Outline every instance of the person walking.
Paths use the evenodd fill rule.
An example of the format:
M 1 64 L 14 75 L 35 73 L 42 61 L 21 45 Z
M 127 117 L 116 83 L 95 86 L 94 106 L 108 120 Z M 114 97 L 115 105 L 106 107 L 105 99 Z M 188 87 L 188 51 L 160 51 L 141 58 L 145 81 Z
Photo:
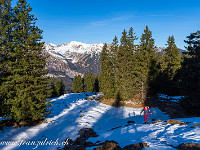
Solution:
M 149 116 L 149 114 L 152 114 L 148 108 L 148 106 L 144 106 L 141 112 L 140 111 L 140 116 L 143 111 L 144 113 L 144 120 L 145 124 L 148 124 Z

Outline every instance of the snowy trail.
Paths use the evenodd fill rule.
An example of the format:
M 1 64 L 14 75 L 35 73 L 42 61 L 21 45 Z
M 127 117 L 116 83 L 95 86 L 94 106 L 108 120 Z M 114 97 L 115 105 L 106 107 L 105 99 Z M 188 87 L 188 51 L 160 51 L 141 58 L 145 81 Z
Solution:
M 143 124 L 143 116 L 140 116 L 141 108 L 132 108 L 124 107 L 118 108 L 106 105 L 93 100 L 89 101 L 84 99 L 89 95 L 92 95 L 92 93 L 80 94 L 66 94 L 58 98 L 52 99 L 53 105 L 51 113 L 46 120 L 46 123 L 32 127 L 24 127 L 17 129 L 10 127 L 4 128 L 0 133 L 0 149 L 6 150 L 19 149 L 26 149 L 24 150 L 36 149 L 40 150 L 44 148 L 48 150 L 55 150 L 59 147 L 64 147 L 62 142 L 67 138 L 75 139 L 78 135 L 78 132 L 81 128 L 86 127 L 93 128 L 100 137 L 90 138 L 88 140 L 94 143 L 98 141 L 103 142 L 107 140 L 113 140 L 118 142 L 119 146 L 123 147 L 127 145 L 142 142 L 146 142 L 149 146 L 148 150 L 163 149 L 175 149 L 169 145 L 177 146 L 182 143 L 190 143 L 192 142 L 200 144 L 200 127 L 190 128 L 193 124 L 200 123 L 200 117 L 192 118 L 180 118 L 176 120 L 187 122 L 192 122 L 187 125 L 174 125 L 158 123 L 156 124 Z M 169 119 L 167 115 L 155 108 L 150 109 L 154 116 L 150 116 L 150 122 L 152 118 L 157 120 L 159 119 L 164 121 Z M 18 143 L 13 144 L 3 145 L 1 141 L 18 141 Z M 39 145 L 38 141 L 45 142 L 50 142 L 43 145 Z M 136 124 L 128 124 L 127 121 L 134 121 Z M 87 148 L 88 150 L 93 149 L 93 147 Z M 35 145 L 31 145 L 31 142 L 35 143 Z M 19 144 L 23 145 L 18 146 Z
M 82 128 L 87 126 L 82 125 L 80 126 L 78 121 L 80 117 L 81 112 L 80 111 L 82 110 L 86 112 L 90 109 L 96 107 L 97 103 L 92 103 L 94 104 L 88 103 L 90 102 L 84 99 L 87 97 L 85 94 L 72 94 L 68 95 L 65 95 L 56 99 L 52 101 L 54 105 L 52 109 L 51 113 L 47 119 L 44 121 L 47 122 L 42 124 L 34 127 L 23 127 L 19 129 L 16 129 L 9 127 L 2 132 L 0 134 L 1 138 L 0 139 L 2 141 L 18 141 L 17 145 L 13 145 L 9 144 L 8 146 L 4 146 L 0 145 L 0 149 L 6 150 L 17 149 L 33 149 L 37 147 L 37 149 L 43 149 L 44 147 L 44 146 L 29 145 L 25 145 L 17 146 L 23 141 L 45 141 L 46 139 L 49 141 L 56 141 L 58 138 L 58 145 L 46 145 L 45 144 L 45 149 L 57 149 L 57 147 L 63 147 L 62 142 L 68 137 L 74 139 L 77 137 L 78 131 Z

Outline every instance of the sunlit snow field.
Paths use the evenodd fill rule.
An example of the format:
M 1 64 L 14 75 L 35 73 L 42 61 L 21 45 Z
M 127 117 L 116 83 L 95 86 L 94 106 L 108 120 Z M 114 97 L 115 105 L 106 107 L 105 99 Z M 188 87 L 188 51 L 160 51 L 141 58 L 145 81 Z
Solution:
M 87 139 L 94 143 L 98 141 L 103 142 L 107 140 L 113 140 L 117 142 L 120 147 L 136 143 L 145 142 L 150 146 L 147 148 L 143 148 L 148 150 L 155 149 L 161 150 L 168 149 L 175 149 L 171 146 L 177 146 L 182 143 L 193 143 L 200 144 L 200 127 L 190 128 L 195 124 L 200 123 L 200 117 L 192 118 L 177 118 L 176 120 L 187 122 L 191 122 L 187 125 L 180 125 L 176 124 L 174 125 L 159 123 L 155 124 L 143 124 L 143 116 L 140 116 L 140 112 L 142 108 L 134 108 L 122 107 L 118 108 L 99 103 L 100 102 L 93 100 L 89 101 L 85 99 L 89 95 L 93 95 L 94 93 L 79 93 L 74 94 L 66 94 L 57 98 L 51 99 L 52 105 L 51 112 L 46 119 L 43 124 L 32 127 L 23 127 L 16 129 L 13 127 L 4 127 L 2 131 L 0 131 L 0 149 L 5 150 L 20 149 L 43 149 L 50 150 L 64 147 L 63 143 L 68 137 L 74 140 L 78 136 L 78 132 L 82 127 L 92 128 L 100 136 Z M 149 122 L 151 123 L 152 119 L 165 121 L 170 120 L 168 116 L 156 108 L 150 108 L 152 116 L 150 114 Z M 135 121 L 135 123 L 128 125 L 127 121 Z M 95 147 L 87 148 L 88 150 Z M 97 97 L 101 95 L 94 95 Z

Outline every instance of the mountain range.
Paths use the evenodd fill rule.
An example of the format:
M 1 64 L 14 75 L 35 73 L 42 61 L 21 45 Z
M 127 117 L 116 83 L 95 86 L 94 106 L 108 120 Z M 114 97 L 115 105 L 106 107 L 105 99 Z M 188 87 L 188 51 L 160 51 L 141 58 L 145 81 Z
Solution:
M 48 76 L 59 78 L 62 78 L 66 86 L 66 92 L 71 92 L 71 89 L 72 81 L 75 75 L 79 75 L 83 76 L 84 73 L 87 73 L 92 72 L 92 74 L 96 74 L 100 73 L 100 62 L 99 64 L 100 56 L 104 43 L 88 44 L 83 43 L 79 42 L 73 41 L 66 44 L 57 45 L 50 43 L 51 44 L 44 43 L 43 55 L 48 56 L 47 61 L 47 68 L 49 69 L 49 73 Z M 157 47 L 157 52 L 161 52 L 162 53 L 164 49 L 164 47 Z M 181 53 L 185 51 L 183 50 L 179 49 Z

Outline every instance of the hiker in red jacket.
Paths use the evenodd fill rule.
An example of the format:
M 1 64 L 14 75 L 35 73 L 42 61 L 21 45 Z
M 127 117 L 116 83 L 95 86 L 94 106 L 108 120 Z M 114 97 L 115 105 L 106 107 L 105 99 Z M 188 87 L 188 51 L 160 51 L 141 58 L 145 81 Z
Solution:
M 148 108 L 149 107 L 145 106 L 144 107 L 140 113 L 140 116 L 143 111 L 144 113 L 144 120 L 145 124 L 148 124 L 149 116 L 149 114 L 152 114 Z

